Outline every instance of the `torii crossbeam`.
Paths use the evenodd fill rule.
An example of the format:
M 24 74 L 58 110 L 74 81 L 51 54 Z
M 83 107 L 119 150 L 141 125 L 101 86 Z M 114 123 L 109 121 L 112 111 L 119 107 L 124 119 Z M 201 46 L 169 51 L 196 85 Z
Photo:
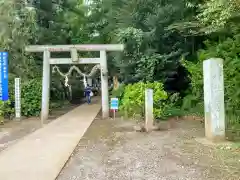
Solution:
M 97 44 L 92 45 L 39 45 L 27 46 L 26 49 L 27 52 L 43 52 L 43 67 L 42 90 L 42 100 L 41 119 L 42 123 L 48 119 L 49 113 L 49 103 L 50 81 L 50 65 L 53 64 L 101 64 L 101 79 L 102 101 L 102 114 L 103 118 L 109 118 L 109 104 L 108 81 L 107 57 L 106 52 L 109 51 L 124 51 L 124 45 L 120 44 L 109 44 L 105 45 Z M 78 54 L 77 51 L 100 51 L 100 57 L 94 58 L 78 58 Z M 71 52 L 71 58 L 51 58 L 51 52 Z

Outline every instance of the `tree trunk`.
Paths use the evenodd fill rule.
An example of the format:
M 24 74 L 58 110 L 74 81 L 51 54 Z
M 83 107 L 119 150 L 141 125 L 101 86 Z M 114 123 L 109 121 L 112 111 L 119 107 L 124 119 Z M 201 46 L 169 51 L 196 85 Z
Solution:
M 117 76 L 113 76 L 113 82 L 114 88 L 113 86 L 114 90 L 117 90 L 119 88 L 119 84 L 118 77 Z

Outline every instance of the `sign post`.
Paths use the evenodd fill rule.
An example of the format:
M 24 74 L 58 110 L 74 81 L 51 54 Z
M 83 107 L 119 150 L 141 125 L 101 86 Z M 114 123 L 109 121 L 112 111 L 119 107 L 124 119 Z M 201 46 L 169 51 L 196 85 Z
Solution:
M 20 82 L 20 78 L 15 78 L 15 116 L 17 120 L 20 120 L 21 118 L 21 95 Z
M 114 116 L 114 121 L 116 117 L 116 110 L 118 110 L 119 106 L 119 102 L 118 98 L 111 98 L 111 110 L 113 110 Z
M 0 100 L 3 101 L 8 101 L 9 97 L 8 96 L 8 53 L 6 52 L 0 52 Z

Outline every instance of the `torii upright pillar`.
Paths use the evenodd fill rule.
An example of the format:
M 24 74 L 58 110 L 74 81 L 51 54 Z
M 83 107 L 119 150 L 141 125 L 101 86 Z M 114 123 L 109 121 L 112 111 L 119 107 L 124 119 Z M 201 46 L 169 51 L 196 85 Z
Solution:
M 100 51 L 101 65 L 101 81 L 102 97 L 102 117 L 104 118 L 108 118 L 109 116 L 109 100 L 108 83 L 108 77 L 107 60 L 106 51 Z
M 107 58 L 106 51 L 123 51 L 125 47 L 121 44 L 99 45 L 95 44 L 96 45 L 38 45 L 25 47 L 27 52 L 43 52 L 43 71 L 42 94 L 42 101 L 41 120 L 44 125 L 44 121 L 48 119 L 49 112 L 49 108 L 50 76 L 50 65 L 53 64 L 100 64 L 101 66 L 102 101 L 102 116 L 104 119 L 109 117 L 109 104 L 108 81 Z M 100 51 L 100 58 L 78 58 L 77 51 Z M 71 58 L 51 58 L 51 52 L 71 52 Z
M 42 125 L 44 122 L 44 120 L 47 120 L 49 115 L 49 103 L 50 85 L 50 66 L 49 62 L 50 58 L 50 52 L 46 50 L 43 53 L 43 70 L 42 87 L 42 100 L 41 115 Z

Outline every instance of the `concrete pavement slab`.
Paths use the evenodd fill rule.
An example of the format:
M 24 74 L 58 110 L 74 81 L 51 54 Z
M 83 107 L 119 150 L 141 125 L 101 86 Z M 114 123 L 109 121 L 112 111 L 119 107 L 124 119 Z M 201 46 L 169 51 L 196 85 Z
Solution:
M 76 108 L 70 112 L 60 117 L 51 123 L 29 135 L 25 137 L 21 140 L 0 153 L 0 180 L 54 180 L 58 175 L 80 140 L 98 113 L 101 107 L 100 103 L 89 105 L 85 104 Z

